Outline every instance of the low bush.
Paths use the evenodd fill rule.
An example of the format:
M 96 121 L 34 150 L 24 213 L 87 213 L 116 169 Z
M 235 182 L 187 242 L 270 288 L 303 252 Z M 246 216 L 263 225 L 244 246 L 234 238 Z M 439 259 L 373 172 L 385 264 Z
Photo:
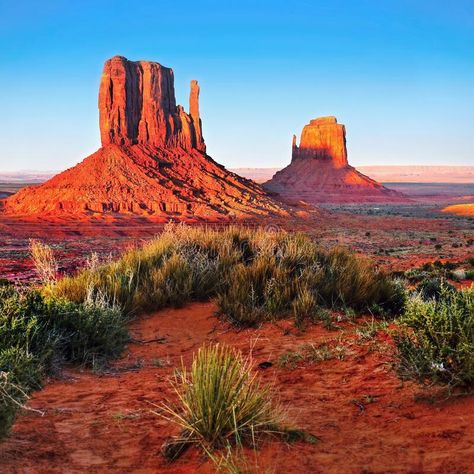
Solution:
M 438 383 L 445 383 L 452 387 L 465 387 L 472 389 L 474 382 L 474 285 L 469 288 L 454 292 L 451 288 L 442 287 L 438 299 L 425 300 L 420 294 L 414 296 L 407 303 L 406 310 L 401 320 L 406 329 L 395 336 L 395 340 L 398 356 L 398 370 L 402 377 L 424 382 Z
M 307 237 L 284 234 L 277 238 L 272 247 L 268 247 L 247 265 L 239 264 L 230 269 L 217 299 L 220 311 L 235 323 L 243 325 L 255 325 L 267 320 L 294 314 L 297 323 L 301 324 L 304 319 L 317 319 L 322 307 L 334 309 L 351 308 L 357 312 L 370 311 L 380 314 L 397 314 L 402 310 L 405 300 L 405 291 L 403 286 L 375 268 L 373 262 L 353 254 L 342 248 L 336 248 L 324 253 Z M 305 245 L 297 246 L 293 243 L 296 238 Z
M 0 372 L 2 376 L 2 388 L 0 396 L 0 418 L 2 422 L 2 435 L 7 433 L 17 411 L 30 392 L 41 387 L 41 380 L 45 374 L 54 372 L 59 364 L 64 361 L 92 365 L 120 354 L 128 338 L 126 321 L 118 309 L 90 302 L 79 304 L 56 298 L 44 297 L 38 290 L 20 291 L 11 286 L 0 286 Z
M 235 323 L 243 325 L 254 325 L 266 320 L 293 314 L 299 324 L 306 318 L 317 317 L 321 307 L 330 308 L 350 307 L 358 311 L 374 309 L 382 313 L 398 313 L 403 305 L 404 294 L 395 282 L 369 260 L 355 255 L 340 247 L 325 252 L 313 241 L 305 235 L 230 227 L 222 231 L 181 225 L 169 225 L 161 235 L 141 248 L 128 251 L 118 260 L 93 269 L 88 268 L 71 277 L 64 278 L 46 288 L 45 293 L 80 303 L 90 295 L 99 295 L 133 313 L 154 310 L 169 306 L 178 306 L 193 300 L 202 300 L 216 297 L 221 312 Z
M 455 287 L 448 283 L 445 278 L 439 277 L 433 277 L 431 278 L 426 278 L 417 285 L 416 290 L 421 296 L 425 300 L 435 299 L 439 299 L 443 290 L 448 291 L 455 291 Z
M 14 421 L 17 411 L 23 407 L 23 405 L 27 398 L 27 394 L 22 387 L 12 381 L 12 377 L 9 372 L 0 371 L 0 440 L 9 433 L 10 428 Z

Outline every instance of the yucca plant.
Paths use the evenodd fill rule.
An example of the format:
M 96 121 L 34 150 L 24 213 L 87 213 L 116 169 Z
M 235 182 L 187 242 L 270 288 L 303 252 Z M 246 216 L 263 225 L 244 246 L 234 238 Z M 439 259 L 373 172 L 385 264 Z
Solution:
M 175 375 L 172 384 L 178 399 L 177 408 L 167 403 L 161 406 L 162 410 L 156 413 L 177 424 L 181 429 L 181 435 L 172 442 L 173 449 L 167 451 L 168 457 L 174 457 L 181 452 L 182 447 L 195 443 L 206 449 L 218 448 L 230 443 L 246 443 L 255 445 L 258 436 L 264 433 L 281 433 L 282 416 L 280 410 L 274 405 L 271 388 L 262 384 L 257 374 L 253 372 L 251 360 L 243 356 L 239 351 L 224 345 L 217 344 L 202 347 L 195 356 L 189 371 L 183 366 Z

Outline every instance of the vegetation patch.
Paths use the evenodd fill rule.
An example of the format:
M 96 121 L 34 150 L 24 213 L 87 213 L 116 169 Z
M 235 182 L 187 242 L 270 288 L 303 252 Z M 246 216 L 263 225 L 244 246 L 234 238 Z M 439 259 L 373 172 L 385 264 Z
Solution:
M 121 354 L 128 337 L 125 319 L 120 310 L 95 302 L 73 303 L 64 299 L 46 297 L 36 290 L 20 291 L 9 285 L 0 286 L 0 372 L 2 376 L 2 387 L 0 391 L 0 406 L 1 434 L 6 435 L 13 421 L 16 411 L 21 407 L 30 392 L 41 387 L 41 381 L 45 374 L 54 373 L 63 362 L 69 362 L 90 365 L 96 365 Z
M 229 444 L 246 445 L 255 446 L 258 439 L 262 434 L 282 434 L 286 431 L 283 427 L 283 418 L 281 412 L 275 403 L 271 388 L 263 385 L 258 376 L 253 370 L 251 360 L 232 348 L 219 344 L 201 348 L 195 356 L 189 372 L 184 365 L 176 374 L 172 384 L 178 399 L 177 407 L 164 403 L 159 412 L 154 412 L 178 425 L 181 431 L 181 435 L 166 443 L 163 450 L 166 457 L 176 459 L 189 445 L 196 444 L 207 450 L 224 447 Z
M 439 297 L 427 300 L 420 294 L 415 295 L 408 301 L 405 312 L 401 319 L 405 329 L 395 336 L 398 359 L 398 370 L 402 378 L 413 379 L 421 382 L 438 383 L 444 383 L 451 387 L 460 387 L 472 389 L 474 382 L 474 284 L 470 287 L 456 292 L 446 286 L 442 288 Z
M 231 227 L 223 231 L 180 225 L 169 225 L 161 235 L 140 249 L 128 251 L 119 260 L 94 268 L 84 269 L 74 276 L 62 279 L 47 286 L 46 293 L 82 303 L 89 295 L 99 295 L 133 313 L 154 310 L 169 306 L 178 306 L 190 301 L 216 298 L 221 313 L 238 325 L 256 325 L 268 320 L 294 315 L 297 324 L 302 324 L 305 319 L 328 321 L 325 308 L 351 308 L 358 312 L 370 309 L 383 314 L 399 313 L 404 303 L 404 295 L 399 285 L 370 261 L 339 247 L 325 251 L 306 235 Z
M 346 349 L 342 344 L 332 345 L 324 343 L 317 345 L 313 343 L 303 344 L 297 351 L 288 351 L 280 355 L 278 359 L 278 366 L 284 368 L 295 369 L 302 363 L 308 363 L 313 364 L 334 359 L 343 360 L 346 355 Z

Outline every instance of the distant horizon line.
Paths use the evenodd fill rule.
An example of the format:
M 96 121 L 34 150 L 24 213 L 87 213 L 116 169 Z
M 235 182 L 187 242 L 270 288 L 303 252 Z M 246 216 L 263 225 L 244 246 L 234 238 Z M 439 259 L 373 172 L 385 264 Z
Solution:
M 355 168 L 472 168 L 474 171 L 474 165 L 442 164 L 427 165 L 427 164 L 395 165 L 391 164 L 384 165 L 374 164 L 362 164 L 360 165 L 350 165 Z M 30 173 L 31 174 L 35 173 L 42 174 L 56 174 L 64 171 L 76 165 L 74 165 L 63 169 L 20 169 L 12 171 L 4 170 L 0 170 L 0 175 L 11 175 L 24 173 L 26 174 Z M 242 169 L 257 170 L 261 169 L 263 170 L 282 169 L 288 165 L 278 166 L 256 166 L 252 167 L 246 166 L 227 166 L 223 165 L 226 169 L 235 170 Z

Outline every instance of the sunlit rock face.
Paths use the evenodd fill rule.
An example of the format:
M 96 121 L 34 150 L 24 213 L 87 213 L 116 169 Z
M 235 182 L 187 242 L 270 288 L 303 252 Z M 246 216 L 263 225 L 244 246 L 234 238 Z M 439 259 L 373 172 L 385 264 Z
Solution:
M 319 118 L 312 120 L 304 127 L 302 132 L 299 146 L 296 145 L 296 136 L 294 136 L 292 154 L 292 160 L 303 159 L 314 159 L 331 162 L 335 168 L 348 166 L 345 133 L 345 126 L 337 123 L 337 119 L 331 116 Z
M 102 146 L 114 143 L 120 145 L 146 144 L 157 147 L 180 147 L 186 150 L 196 149 L 205 152 L 205 145 L 202 137 L 199 113 L 199 87 L 196 81 L 192 81 L 190 99 L 191 113 L 187 114 L 182 107 L 176 105 L 173 70 L 155 62 L 143 61 L 132 62 L 121 56 L 116 56 L 105 62 L 99 92 L 99 103 L 100 127 Z
M 388 189 L 381 184 L 364 175 L 348 164 L 346 141 L 346 130 L 344 125 L 338 123 L 334 116 L 313 119 L 303 128 L 299 146 L 295 135 L 293 135 L 292 150 L 292 157 L 290 165 L 275 174 L 269 181 L 264 184 L 264 188 L 287 201 L 304 201 L 308 203 L 375 202 L 405 201 L 404 196 L 393 190 Z
M 260 186 L 225 169 L 206 154 L 199 111 L 199 86 L 196 80 L 191 82 L 188 114 L 181 105 L 176 105 L 173 70 L 155 62 L 143 61 L 132 62 L 121 56 L 115 56 L 105 62 L 99 90 L 99 122 L 102 147 L 73 168 L 64 171 L 38 187 L 25 188 L 1 203 L 0 208 L 4 212 L 18 215 L 87 216 L 126 214 L 178 219 L 215 220 L 286 214 L 284 207 L 269 197 Z

